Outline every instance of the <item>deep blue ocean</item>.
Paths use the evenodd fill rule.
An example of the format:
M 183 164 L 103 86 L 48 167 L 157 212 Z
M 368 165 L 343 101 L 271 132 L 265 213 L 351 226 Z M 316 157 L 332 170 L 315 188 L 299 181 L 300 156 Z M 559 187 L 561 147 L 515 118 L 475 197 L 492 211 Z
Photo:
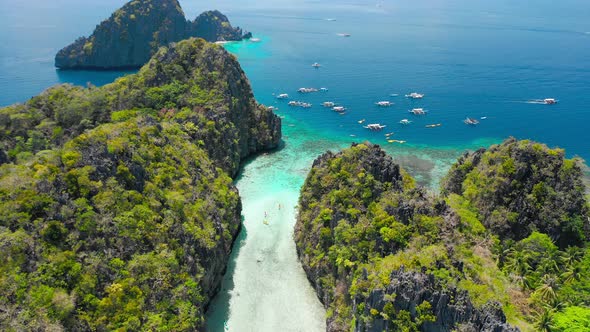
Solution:
M 344 137 L 352 135 L 384 142 L 383 133 L 370 133 L 357 122 L 362 119 L 387 125 L 386 132 L 396 132 L 392 138 L 407 141 L 409 145 L 436 147 L 473 147 L 510 136 L 533 139 L 555 146 L 566 148 L 568 154 L 590 159 L 590 2 L 582 0 L 549 1 L 539 0 L 534 2 L 509 0 L 489 1 L 460 0 L 378 1 L 345 1 L 228 0 L 215 2 L 215 6 L 227 14 L 233 24 L 253 32 L 262 42 L 229 45 L 227 49 L 240 48 L 239 59 L 250 80 L 258 101 L 281 108 L 279 112 L 303 122 L 315 130 Z M 118 72 L 58 71 L 53 66 L 53 57 L 58 50 L 82 35 L 89 35 L 97 24 L 126 1 L 122 0 L 58 0 L 54 1 L 36 0 L 11 1 L 0 0 L 0 105 L 22 102 L 53 84 L 68 82 L 76 84 L 105 84 L 126 73 Z M 209 2 L 180 0 L 185 12 L 191 20 L 202 10 L 213 9 Z M 293 109 L 275 99 L 273 94 L 288 93 L 295 99 L 312 103 L 312 109 Z M 333 101 L 349 108 L 344 116 L 319 106 L 322 101 Z M 301 96 L 295 91 L 301 87 L 327 87 L 329 91 Z M 560 100 L 556 105 L 533 104 L 526 101 L 551 97 Z M 476 118 L 487 117 L 477 126 L 467 126 L 461 121 L 467 116 Z M 426 94 L 424 100 L 412 101 L 402 96 L 414 91 Z M 414 107 L 426 108 L 429 113 L 421 118 L 406 112 Z M 378 108 L 373 104 L 381 99 L 396 103 L 391 108 Z M 414 121 L 411 125 L 403 127 L 397 123 L 404 118 Z M 425 128 L 425 124 L 442 123 L 441 128 Z M 323 65 L 319 70 L 310 67 L 315 61 Z M 338 33 L 350 33 L 351 38 L 340 37 Z

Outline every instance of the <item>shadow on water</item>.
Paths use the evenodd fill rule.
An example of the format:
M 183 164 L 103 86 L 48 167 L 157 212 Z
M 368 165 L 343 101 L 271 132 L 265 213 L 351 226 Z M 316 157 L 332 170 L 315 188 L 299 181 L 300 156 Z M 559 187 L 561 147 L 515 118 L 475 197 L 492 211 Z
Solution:
M 216 332 L 219 331 L 224 331 L 224 323 L 229 319 L 229 303 L 232 295 L 239 296 L 239 294 L 232 294 L 234 287 L 233 275 L 235 271 L 237 259 L 245 243 L 247 235 L 247 229 L 243 222 L 244 222 L 244 218 L 242 215 L 242 225 L 241 230 L 236 239 L 233 245 L 232 251 L 227 265 L 227 269 L 223 277 L 220 290 L 213 298 L 205 314 L 206 318 L 206 331 Z M 218 308 L 213 312 L 211 312 L 210 308 Z
M 55 71 L 60 83 L 68 83 L 81 86 L 86 86 L 89 84 L 96 86 L 102 86 L 111 83 L 121 77 L 136 73 L 139 70 L 135 69 L 105 70 L 66 70 L 56 69 Z

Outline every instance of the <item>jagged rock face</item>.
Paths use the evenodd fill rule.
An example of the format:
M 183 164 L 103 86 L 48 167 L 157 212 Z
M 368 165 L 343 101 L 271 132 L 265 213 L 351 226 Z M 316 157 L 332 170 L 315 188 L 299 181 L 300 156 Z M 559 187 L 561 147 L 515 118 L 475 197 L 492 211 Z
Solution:
M 136 68 L 145 64 L 159 47 L 190 37 L 200 37 L 213 42 L 220 39 L 227 40 L 242 40 L 242 30 L 238 28 L 232 28 L 226 17 L 218 11 L 207 12 L 199 16 L 195 22 L 188 22 L 177 0 L 133 0 L 118 10 L 108 19 L 99 24 L 90 37 L 81 37 L 72 44 L 59 51 L 55 59 L 56 67 L 65 69 L 74 68 L 108 69 L 119 68 Z
M 520 240 L 528 236 L 536 230 L 547 234 L 562 247 L 579 244 L 588 239 L 589 229 L 587 217 L 588 213 L 584 196 L 583 172 L 578 161 L 565 159 L 563 150 L 549 148 L 538 143 L 510 139 L 487 150 L 482 149 L 462 156 L 452 168 L 443 183 L 443 194 L 456 194 L 463 195 L 474 203 L 485 226 L 501 237 Z
M 160 330 L 191 331 L 204 329 L 203 312 L 220 286 L 234 240 L 241 226 L 241 201 L 229 175 L 236 175 L 242 159 L 254 153 L 278 146 L 281 138 L 281 119 L 255 101 L 248 81 L 237 60 L 220 46 L 199 39 L 191 38 L 160 49 L 138 73 L 121 78 L 106 86 L 85 88 L 68 85 L 54 86 L 25 104 L 0 108 L 0 164 L 0 197 L 1 278 L 0 287 L 0 330 Z M 41 304 L 31 302 L 38 287 L 48 287 L 49 300 Z M 52 263 L 67 261 L 63 274 L 53 274 Z M 68 315 L 53 315 L 54 308 L 65 303 Z M 15 280 L 30 277 L 31 282 L 17 289 Z
M 191 25 L 190 36 L 202 38 L 209 41 L 238 40 L 242 38 L 243 34 L 242 30 L 239 28 L 232 28 L 229 21 L 225 15 L 218 11 L 208 11 L 199 15 Z
M 74 43 L 59 51 L 55 60 L 56 66 L 60 68 L 97 68 L 101 69 L 123 67 L 139 67 L 148 61 L 154 50 L 163 45 L 183 39 L 186 29 L 186 19 L 177 0 L 136 0 L 128 3 L 116 12 L 108 19 L 99 24 L 92 35 L 88 38 L 82 37 Z
M 327 331 L 395 331 L 405 328 L 427 332 L 461 330 L 505 332 L 518 331 L 508 325 L 500 304 L 491 300 L 479 301 L 477 306 L 473 305 L 467 290 L 452 286 L 465 278 L 464 258 L 456 247 L 468 248 L 471 244 L 465 243 L 465 235 L 459 232 L 460 217 L 443 201 L 415 185 L 415 181 L 378 146 L 369 144 L 354 144 L 351 148 L 338 153 L 327 152 L 316 159 L 301 191 L 298 216 L 294 235 L 299 258 L 309 280 L 328 312 Z
M 141 71 L 149 74 L 149 78 L 145 81 L 148 86 L 168 84 L 174 81 L 186 82 L 197 79 L 201 89 L 219 92 L 215 99 L 217 101 L 198 110 L 198 115 L 203 115 L 210 120 L 215 122 L 216 130 L 215 135 L 208 135 L 195 137 L 207 141 L 205 146 L 209 151 L 211 156 L 230 174 L 235 175 L 239 168 L 239 164 L 242 159 L 256 152 L 277 147 L 281 139 L 281 119 L 265 107 L 258 105 L 253 95 L 250 84 L 237 59 L 220 46 L 214 45 L 209 47 L 202 39 L 190 39 L 181 42 L 169 49 L 162 49 Z M 173 75 L 167 70 L 163 68 L 172 64 L 177 65 L 185 75 L 179 76 Z M 184 106 L 182 100 L 187 98 L 178 98 L 179 107 Z M 228 156 L 228 150 L 233 152 Z
M 373 308 L 382 312 L 388 301 L 384 300 L 387 296 L 394 298 L 393 305 L 397 310 L 405 310 L 415 317 L 417 313 L 417 307 L 426 301 L 432 305 L 432 314 L 436 317 L 435 321 L 424 323 L 421 330 L 425 332 L 448 332 L 456 330 L 465 331 L 496 332 L 500 331 L 507 332 L 514 332 L 519 331 L 506 323 L 506 318 L 501 308 L 495 303 L 491 303 L 483 308 L 477 309 L 472 304 L 468 294 L 463 291 L 458 291 L 454 288 L 446 289 L 438 285 L 434 276 L 418 272 L 406 272 L 403 268 L 391 273 L 389 285 L 384 289 L 376 289 L 371 291 L 367 298 L 360 296 L 354 299 L 357 306 L 362 301 L 366 303 L 365 309 L 368 313 L 369 308 Z M 392 330 L 391 323 L 379 316 L 368 324 L 359 320 L 353 330 L 358 331 L 377 332 Z

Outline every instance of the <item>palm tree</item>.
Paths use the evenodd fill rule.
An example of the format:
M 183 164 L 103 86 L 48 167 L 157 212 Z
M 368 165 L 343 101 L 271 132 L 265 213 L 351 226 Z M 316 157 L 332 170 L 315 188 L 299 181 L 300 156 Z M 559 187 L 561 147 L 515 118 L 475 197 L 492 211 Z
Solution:
M 535 318 L 535 324 L 534 322 L 535 327 L 538 331 L 545 332 L 551 332 L 552 330 L 553 318 L 553 310 L 549 309 L 545 309 L 540 312 L 538 312 Z
M 547 274 L 542 277 L 541 281 L 541 285 L 535 292 L 539 294 L 540 298 L 546 303 L 549 303 L 557 299 L 557 290 L 559 287 L 558 279 L 555 275 Z
M 521 276 L 525 276 L 532 268 L 530 264 L 531 259 L 531 255 L 525 250 L 516 250 L 512 247 L 508 252 L 506 259 L 506 262 L 503 269 L 509 273 L 515 274 Z
M 561 279 L 564 284 L 570 283 L 575 281 L 579 281 L 582 273 L 583 273 L 582 268 L 578 265 L 571 265 L 567 267 L 567 269 L 560 275 Z
M 569 246 L 565 251 L 561 252 L 560 258 L 562 263 L 567 267 L 572 266 L 579 262 L 583 259 L 584 255 L 584 253 L 583 249 L 573 246 Z

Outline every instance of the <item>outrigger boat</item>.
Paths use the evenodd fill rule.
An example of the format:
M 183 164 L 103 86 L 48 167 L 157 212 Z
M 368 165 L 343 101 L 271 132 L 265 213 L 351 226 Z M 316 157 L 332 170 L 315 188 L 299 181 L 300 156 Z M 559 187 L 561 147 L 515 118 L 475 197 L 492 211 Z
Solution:
M 412 93 L 406 95 L 407 98 L 416 99 L 422 99 L 424 96 L 424 94 L 421 94 L 416 92 L 412 92 Z
M 280 99 L 288 99 L 289 97 L 289 95 L 285 93 L 281 93 L 283 94 L 280 94 L 275 98 Z
M 377 106 L 382 107 L 389 107 L 393 105 L 393 103 L 389 101 L 380 101 L 376 103 Z
M 316 92 L 319 90 L 315 88 L 299 88 L 298 91 L 300 93 L 307 93 Z
M 278 110 L 278 108 L 273 106 L 269 106 L 267 109 L 270 111 L 274 111 Z
M 415 115 L 423 115 L 427 114 L 427 110 L 426 112 L 423 108 L 415 108 L 411 110 L 408 111 L 411 113 Z
M 312 64 L 312 67 L 316 68 L 320 68 L 322 66 L 318 63 L 316 62 Z
M 364 119 L 362 119 L 358 121 L 359 124 L 363 124 L 366 120 Z
M 333 102 L 324 102 L 321 104 L 325 107 L 330 108 L 335 106 L 335 103 Z
M 475 125 L 479 124 L 479 121 L 476 119 L 467 117 L 463 122 L 468 125 Z
M 294 107 L 311 108 L 312 106 L 312 104 L 298 101 L 291 101 L 287 104 L 290 106 Z
M 332 110 L 336 112 L 342 112 L 346 111 L 346 108 L 342 106 L 335 106 L 337 107 L 333 107 Z
M 404 140 L 388 140 L 389 143 L 398 143 L 403 144 L 407 142 Z
M 427 128 L 432 128 L 439 127 L 443 124 L 438 123 L 436 124 L 431 124 L 424 126 Z
M 369 124 L 366 126 L 363 127 L 365 128 L 374 131 L 379 131 L 385 128 L 386 126 L 387 125 L 375 124 Z
M 402 119 L 399 123 L 403 125 L 408 125 L 412 123 L 413 122 L 407 119 Z

